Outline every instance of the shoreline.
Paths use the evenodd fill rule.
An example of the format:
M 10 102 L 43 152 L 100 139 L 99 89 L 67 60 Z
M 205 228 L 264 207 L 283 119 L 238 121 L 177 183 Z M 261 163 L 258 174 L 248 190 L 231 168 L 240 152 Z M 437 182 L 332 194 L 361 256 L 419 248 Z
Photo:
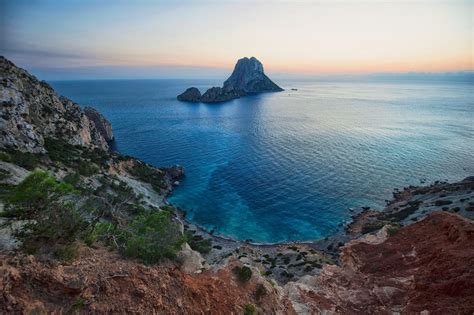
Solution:
M 321 273 L 324 264 L 340 265 L 339 256 L 342 248 L 349 242 L 378 233 L 382 230 L 394 232 L 400 228 L 420 221 L 432 212 L 441 211 L 455 212 L 467 218 L 474 219 L 474 176 L 455 182 L 436 181 L 422 186 L 408 186 L 401 189 L 395 188 L 391 199 L 387 201 L 385 207 L 380 210 L 363 207 L 353 208 L 350 220 L 336 233 L 330 236 L 316 240 L 269 243 L 263 243 L 243 241 L 219 235 L 212 234 L 205 228 L 186 219 L 184 210 L 175 206 L 178 218 L 186 230 L 192 231 L 193 235 L 206 239 L 210 239 L 212 243 L 212 249 L 207 253 L 201 253 L 208 267 L 224 264 L 231 257 L 258 269 L 262 275 L 267 276 L 281 284 L 296 280 L 307 275 L 317 275 Z M 449 208 L 438 206 L 440 204 L 450 204 Z M 172 205 L 165 197 L 163 201 L 167 204 Z

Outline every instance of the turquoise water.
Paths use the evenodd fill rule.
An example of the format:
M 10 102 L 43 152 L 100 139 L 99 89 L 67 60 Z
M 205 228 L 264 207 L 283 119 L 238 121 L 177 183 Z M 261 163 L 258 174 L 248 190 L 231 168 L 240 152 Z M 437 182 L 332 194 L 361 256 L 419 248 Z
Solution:
M 381 209 L 393 190 L 411 184 L 420 184 L 420 180 L 459 180 L 474 173 L 474 90 L 472 84 L 449 82 L 421 82 L 279 81 L 286 91 L 243 98 L 219 105 L 192 104 L 176 102 L 175 97 L 187 87 L 196 85 L 196 81 L 170 80 L 134 80 L 130 81 L 68 81 L 51 83 L 59 92 L 82 105 L 92 105 L 102 112 L 113 124 L 118 151 L 138 157 L 156 166 L 180 164 L 186 168 L 186 178 L 169 200 L 187 212 L 187 218 L 220 235 L 263 242 L 318 239 L 338 231 L 342 223 L 350 218 L 349 207 L 369 206 Z M 197 82 L 201 90 L 219 84 L 220 80 Z

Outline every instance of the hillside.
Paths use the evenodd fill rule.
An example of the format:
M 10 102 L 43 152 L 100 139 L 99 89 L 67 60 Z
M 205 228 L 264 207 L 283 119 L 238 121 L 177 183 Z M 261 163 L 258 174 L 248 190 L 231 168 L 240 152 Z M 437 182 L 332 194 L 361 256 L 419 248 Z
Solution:
M 50 87 L 2 57 L 0 148 L 0 286 L 2 293 L 0 311 L 5 314 L 28 313 L 133 313 L 186 314 L 302 314 L 412 313 L 426 311 L 437 314 L 474 312 L 474 223 L 472 219 L 474 203 L 474 176 L 454 184 L 441 182 L 423 187 L 408 187 L 395 193 L 385 209 L 355 211 L 352 222 L 335 236 L 313 242 L 264 245 L 219 238 L 186 221 L 181 212 L 166 203 L 165 198 L 184 176 L 184 167 L 178 166 L 157 168 L 134 158 L 109 151 L 114 138 L 112 127 L 105 117 L 92 108 L 83 109 L 72 101 L 60 96 Z

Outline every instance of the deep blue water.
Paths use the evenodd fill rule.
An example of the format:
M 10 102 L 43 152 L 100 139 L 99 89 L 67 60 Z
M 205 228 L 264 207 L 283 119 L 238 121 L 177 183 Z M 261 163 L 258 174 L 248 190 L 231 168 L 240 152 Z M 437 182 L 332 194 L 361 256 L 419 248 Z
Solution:
M 348 207 L 371 206 L 381 209 L 393 190 L 411 184 L 420 184 L 420 180 L 459 180 L 474 173 L 474 86 L 464 83 L 444 82 L 351 82 L 347 81 L 279 82 L 287 91 L 243 98 L 219 105 L 192 104 L 176 102 L 175 96 L 191 85 L 202 89 L 219 84 L 220 80 L 214 81 L 156 80 L 131 80 L 127 81 L 73 81 L 51 82 L 59 92 L 80 104 L 94 106 L 112 122 L 118 151 L 138 157 L 156 166 L 180 164 L 186 168 L 186 178 L 169 201 L 186 210 L 188 219 L 220 234 L 235 238 L 266 242 L 315 239 L 332 234 L 350 217 Z

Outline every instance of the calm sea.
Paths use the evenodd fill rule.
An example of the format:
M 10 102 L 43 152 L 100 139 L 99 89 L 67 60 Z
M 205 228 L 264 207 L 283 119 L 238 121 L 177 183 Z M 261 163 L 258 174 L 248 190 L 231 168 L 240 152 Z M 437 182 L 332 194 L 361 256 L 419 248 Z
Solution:
M 193 85 L 203 90 L 221 81 L 157 80 L 118 81 L 72 81 L 52 82 L 53 88 L 81 105 L 93 105 L 113 123 L 117 149 L 122 153 L 135 156 L 155 166 L 179 164 L 186 168 L 186 178 L 169 201 L 185 210 L 190 220 L 221 235 L 264 242 L 317 239 L 335 233 L 350 216 L 349 207 L 370 206 L 380 210 L 395 188 L 438 180 L 460 180 L 474 173 L 474 91 L 472 84 L 449 82 L 422 82 L 278 81 L 287 91 L 244 98 L 217 105 L 179 103 L 174 97 L 188 87 Z

